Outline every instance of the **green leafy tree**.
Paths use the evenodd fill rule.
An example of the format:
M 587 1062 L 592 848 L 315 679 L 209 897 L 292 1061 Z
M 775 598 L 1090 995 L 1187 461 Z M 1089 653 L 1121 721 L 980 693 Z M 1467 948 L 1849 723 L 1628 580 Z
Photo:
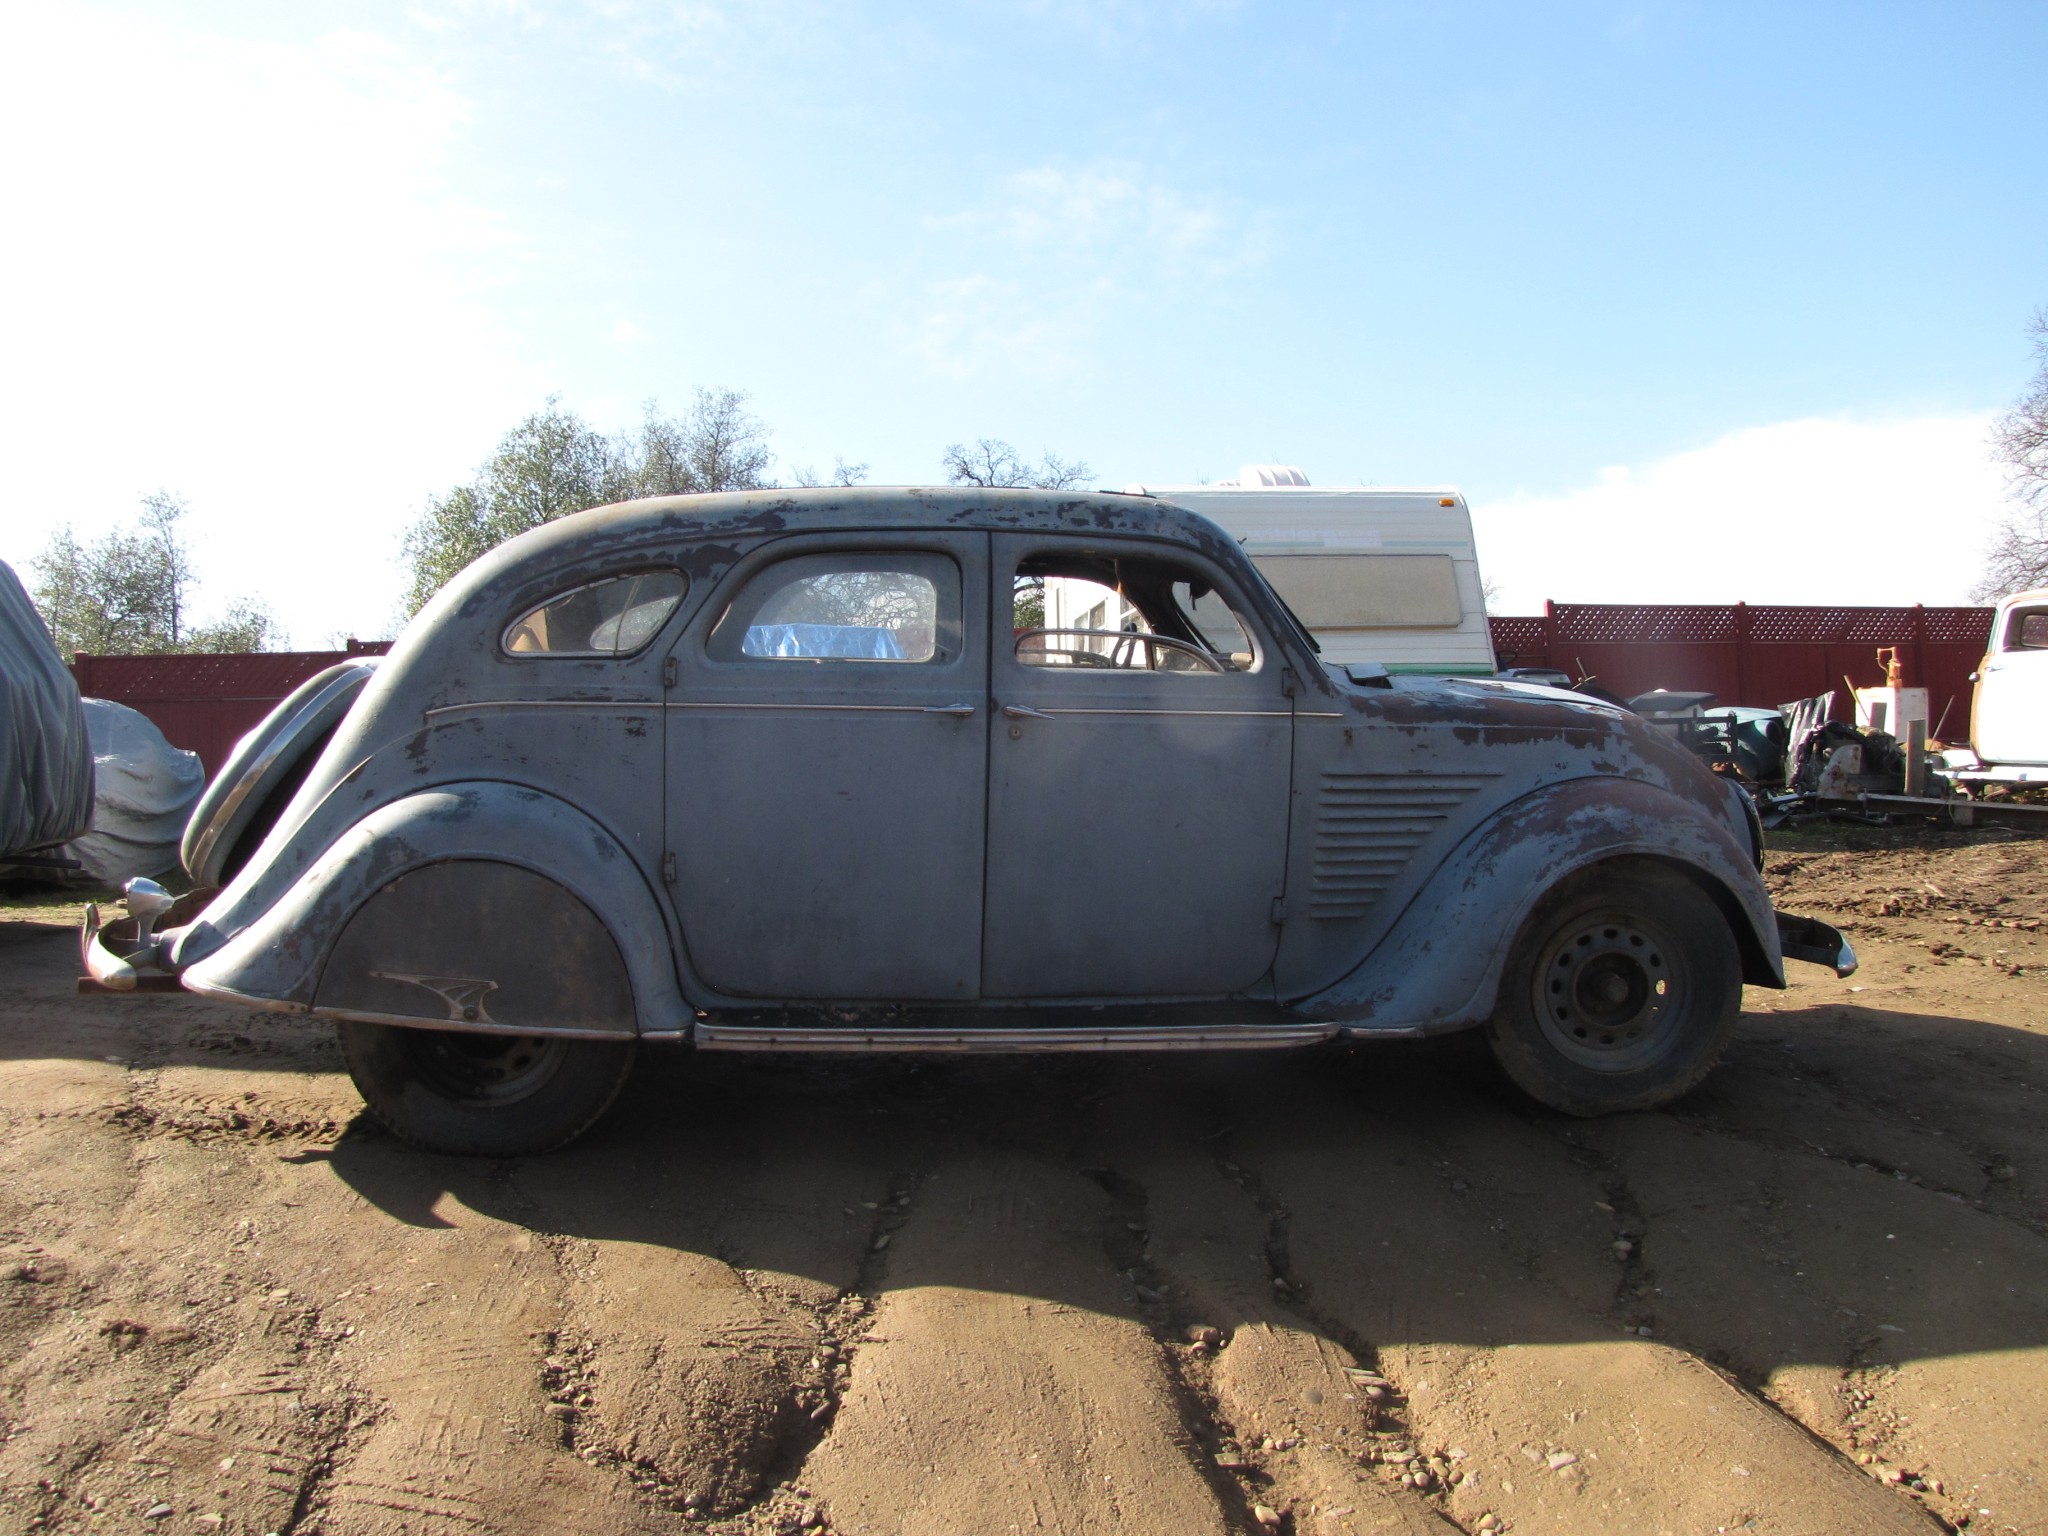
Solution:
M 133 530 L 116 529 L 94 544 L 81 543 L 68 525 L 57 532 L 42 556 L 31 562 L 36 575 L 34 598 L 62 654 L 151 654 L 171 652 L 250 651 L 276 648 L 282 638 L 277 622 L 261 604 L 249 599 L 236 600 L 222 619 L 207 625 L 192 625 L 189 609 L 197 575 L 177 526 L 188 510 L 177 498 L 161 490 L 143 498 L 141 514 Z
M 404 538 L 402 552 L 412 575 L 405 607 L 415 613 L 461 569 L 506 540 L 561 517 L 598 505 L 641 497 L 766 487 L 772 458 L 764 425 L 746 409 L 746 396 L 731 390 L 699 390 L 685 415 L 668 418 L 649 400 L 638 433 L 606 437 L 553 397 L 506 434 L 472 480 L 431 499 Z
M 2006 467 L 2012 509 L 1997 530 L 1987 557 L 1985 574 L 1970 595 L 1980 601 L 2048 585 L 2048 308 L 2036 313 L 2030 326 L 2037 368 L 2025 394 L 1995 425 L 1991 442 L 1993 455 Z

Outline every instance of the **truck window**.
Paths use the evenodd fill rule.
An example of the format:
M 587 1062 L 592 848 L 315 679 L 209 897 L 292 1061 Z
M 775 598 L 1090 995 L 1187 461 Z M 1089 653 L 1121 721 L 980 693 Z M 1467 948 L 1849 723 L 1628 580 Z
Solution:
M 2048 607 L 2016 611 L 2007 623 L 2005 650 L 2040 649 L 2048 650 Z

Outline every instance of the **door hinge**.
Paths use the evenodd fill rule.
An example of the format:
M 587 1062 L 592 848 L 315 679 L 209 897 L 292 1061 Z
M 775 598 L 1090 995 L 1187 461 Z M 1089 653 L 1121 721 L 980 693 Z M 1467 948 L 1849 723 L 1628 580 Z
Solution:
M 673 688 L 677 685 L 679 671 L 677 658 L 672 655 L 664 659 L 662 675 L 662 683 L 664 688 Z
M 662 859 L 661 872 L 663 882 L 667 885 L 674 885 L 678 881 L 676 855 L 672 852 L 665 852 Z
M 1294 698 L 1298 692 L 1298 682 L 1294 670 L 1290 667 L 1283 667 L 1281 671 L 1281 680 L 1284 697 Z
M 1284 898 L 1277 897 L 1272 900 L 1270 911 L 1270 920 L 1273 925 L 1279 926 L 1285 924 L 1287 913 L 1286 904 Z

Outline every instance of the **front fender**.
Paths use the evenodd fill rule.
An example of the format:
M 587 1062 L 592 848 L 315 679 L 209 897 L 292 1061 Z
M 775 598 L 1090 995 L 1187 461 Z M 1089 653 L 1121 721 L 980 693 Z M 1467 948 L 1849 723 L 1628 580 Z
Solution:
M 1722 907 L 1744 958 L 1745 981 L 1779 988 L 1784 984 L 1777 922 L 1753 865 L 1731 833 L 1692 803 L 1662 788 L 1632 780 L 1593 778 L 1558 783 L 1511 803 L 1470 835 L 1444 862 L 1383 939 L 1357 968 L 1327 989 L 1292 1004 L 1308 1017 L 1351 1023 L 1361 1032 L 1440 1033 L 1481 1022 L 1491 1015 L 1510 946 L 1539 900 L 1562 879 L 1597 862 L 1620 857 L 1654 858 L 1694 878 Z
M 551 908 L 542 881 L 579 902 L 610 937 L 630 988 L 631 1028 L 642 1034 L 673 1034 L 686 1029 L 692 1015 L 675 982 L 670 940 L 655 894 L 625 849 L 597 823 L 567 802 L 520 786 L 484 782 L 451 784 L 401 798 L 370 813 L 332 844 L 283 894 L 238 932 L 222 934 L 210 928 L 205 915 L 177 937 L 180 957 L 198 955 L 180 974 L 187 990 L 257 1006 L 462 1028 L 469 999 L 459 986 L 429 987 L 486 978 L 459 975 L 481 950 L 526 960 L 550 953 L 568 907 Z M 389 934 L 405 926 L 377 907 L 409 899 L 415 910 L 448 927 L 448 958 L 437 966 L 394 961 L 424 1016 L 404 1017 L 410 1010 L 372 1008 L 355 999 L 356 985 L 322 977 L 352 927 L 358 948 L 371 923 Z M 510 876 L 489 881 L 468 908 L 448 882 L 419 876 L 439 866 L 490 866 Z M 512 1014 L 485 1020 L 514 1028 Z M 438 899 L 420 909 L 424 892 Z

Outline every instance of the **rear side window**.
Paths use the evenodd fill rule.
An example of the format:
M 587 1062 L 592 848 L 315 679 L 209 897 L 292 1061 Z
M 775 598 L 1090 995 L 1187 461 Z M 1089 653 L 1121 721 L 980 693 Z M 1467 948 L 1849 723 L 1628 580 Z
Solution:
M 2048 650 L 2048 608 L 2018 610 L 2009 620 L 2006 635 L 2005 650 L 2037 649 Z
M 626 574 L 569 590 L 528 611 L 506 628 L 502 649 L 513 655 L 597 656 L 612 657 L 634 654 L 652 641 L 682 599 L 687 585 L 681 572 L 671 570 Z
M 838 552 L 790 558 L 756 573 L 719 621 L 707 647 L 714 660 L 910 664 L 949 661 L 960 654 L 962 643 L 961 581 L 957 566 L 945 555 L 907 551 L 890 553 Z

